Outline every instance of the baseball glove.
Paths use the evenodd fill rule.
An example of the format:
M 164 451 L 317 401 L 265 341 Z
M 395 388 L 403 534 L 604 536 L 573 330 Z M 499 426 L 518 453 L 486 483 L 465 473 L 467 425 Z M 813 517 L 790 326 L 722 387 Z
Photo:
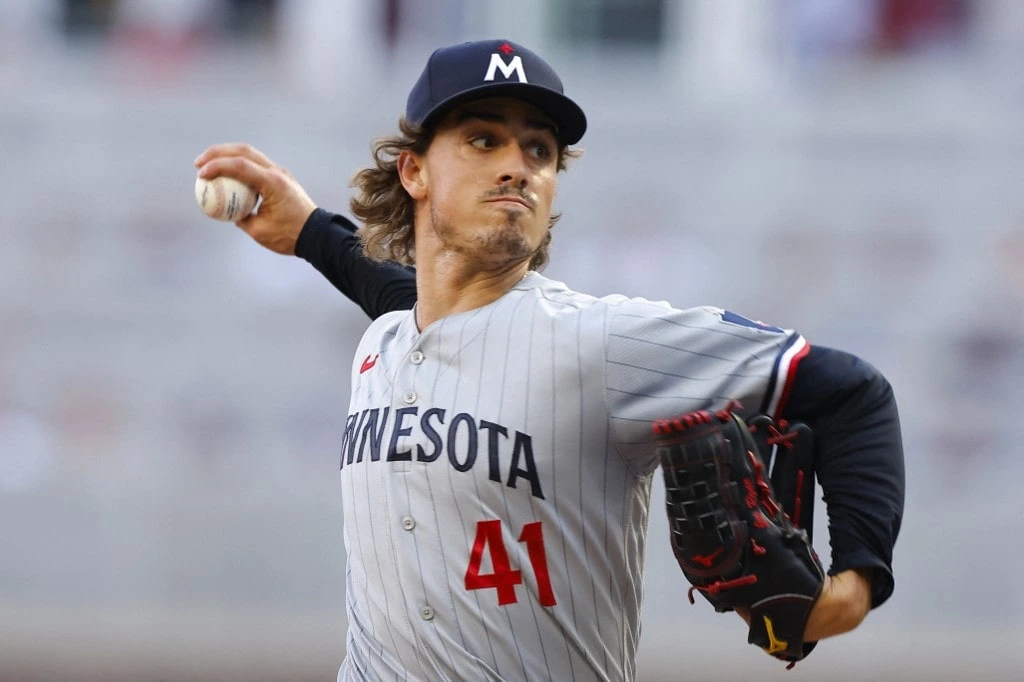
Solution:
M 739 405 L 733 403 L 716 413 L 703 410 L 653 423 L 666 489 L 666 501 L 673 551 L 684 574 L 692 585 L 687 596 L 693 604 L 693 591 L 700 591 L 718 612 L 741 610 L 750 614 L 748 641 L 778 658 L 794 663 L 809 654 L 815 643 L 802 640 L 807 620 L 824 584 L 824 571 L 805 531 L 797 527 L 775 497 L 759 446 L 786 454 L 791 515 L 808 519 L 813 502 L 813 476 L 810 480 L 811 497 L 804 499 L 808 481 L 799 477 L 799 463 L 810 463 L 811 432 L 804 424 L 778 424 L 764 415 L 753 418 L 751 428 L 733 411 Z M 784 470 L 776 460 L 776 473 Z

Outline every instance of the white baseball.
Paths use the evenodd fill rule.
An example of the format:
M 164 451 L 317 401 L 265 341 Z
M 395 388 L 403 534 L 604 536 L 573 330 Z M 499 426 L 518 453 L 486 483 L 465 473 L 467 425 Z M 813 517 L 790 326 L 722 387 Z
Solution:
M 217 220 L 236 222 L 249 215 L 255 207 L 259 196 L 252 188 L 235 179 L 223 175 L 209 180 L 197 178 L 195 186 L 195 196 L 197 202 L 206 215 Z

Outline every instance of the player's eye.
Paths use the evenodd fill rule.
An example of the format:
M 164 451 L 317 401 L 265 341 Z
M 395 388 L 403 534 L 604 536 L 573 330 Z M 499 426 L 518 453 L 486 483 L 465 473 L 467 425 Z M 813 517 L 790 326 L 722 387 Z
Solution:
M 492 149 L 495 145 L 495 139 L 490 135 L 483 134 L 485 135 L 477 135 L 470 139 L 470 144 L 480 149 Z
M 530 147 L 531 153 L 537 158 L 541 160 L 547 160 L 551 158 L 554 152 L 550 145 L 542 142 L 539 142 L 534 144 Z

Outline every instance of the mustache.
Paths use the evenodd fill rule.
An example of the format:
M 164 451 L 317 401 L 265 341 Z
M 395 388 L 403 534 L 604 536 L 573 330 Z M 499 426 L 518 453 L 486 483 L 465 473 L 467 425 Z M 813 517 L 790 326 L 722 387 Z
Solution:
M 484 196 L 486 201 L 506 197 L 510 197 L 519 198 L 525 201 L 531 208 L 535 208 L 536 204 L 536 199 L 531 195 L 524 191 L 517 190 L 511 187 L 499 187 L 499 188 L 486 192 Z

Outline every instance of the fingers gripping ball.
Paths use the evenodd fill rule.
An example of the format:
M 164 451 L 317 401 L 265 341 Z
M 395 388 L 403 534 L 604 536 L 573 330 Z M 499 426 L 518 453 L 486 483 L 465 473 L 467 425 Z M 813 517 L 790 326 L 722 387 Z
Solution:
M 673 550 L 682 571 L 693 587 L 690 592 L 698 591 L 719 611 L 743 609 L 750 613 L 749 641 L 782 660 L 794 662 L 806 656 L 815 643 L 802 641 L 807 620 L 824 584 L 824 572 L 805 532 L 794 525 L 776 499 L 756 443 L 744 421 L 730 407 L 714 413 L 704 410 L 653 423 L 666 487 L 666 500 Z
M 195 186 L 195 195 L 197 203 L 207 216 L 218 220 L 236 222 L 251 214 L 257 203 L 259 196 L 252 188 L 233 178 L 221 176 L 208 180 L 197 178 Z

